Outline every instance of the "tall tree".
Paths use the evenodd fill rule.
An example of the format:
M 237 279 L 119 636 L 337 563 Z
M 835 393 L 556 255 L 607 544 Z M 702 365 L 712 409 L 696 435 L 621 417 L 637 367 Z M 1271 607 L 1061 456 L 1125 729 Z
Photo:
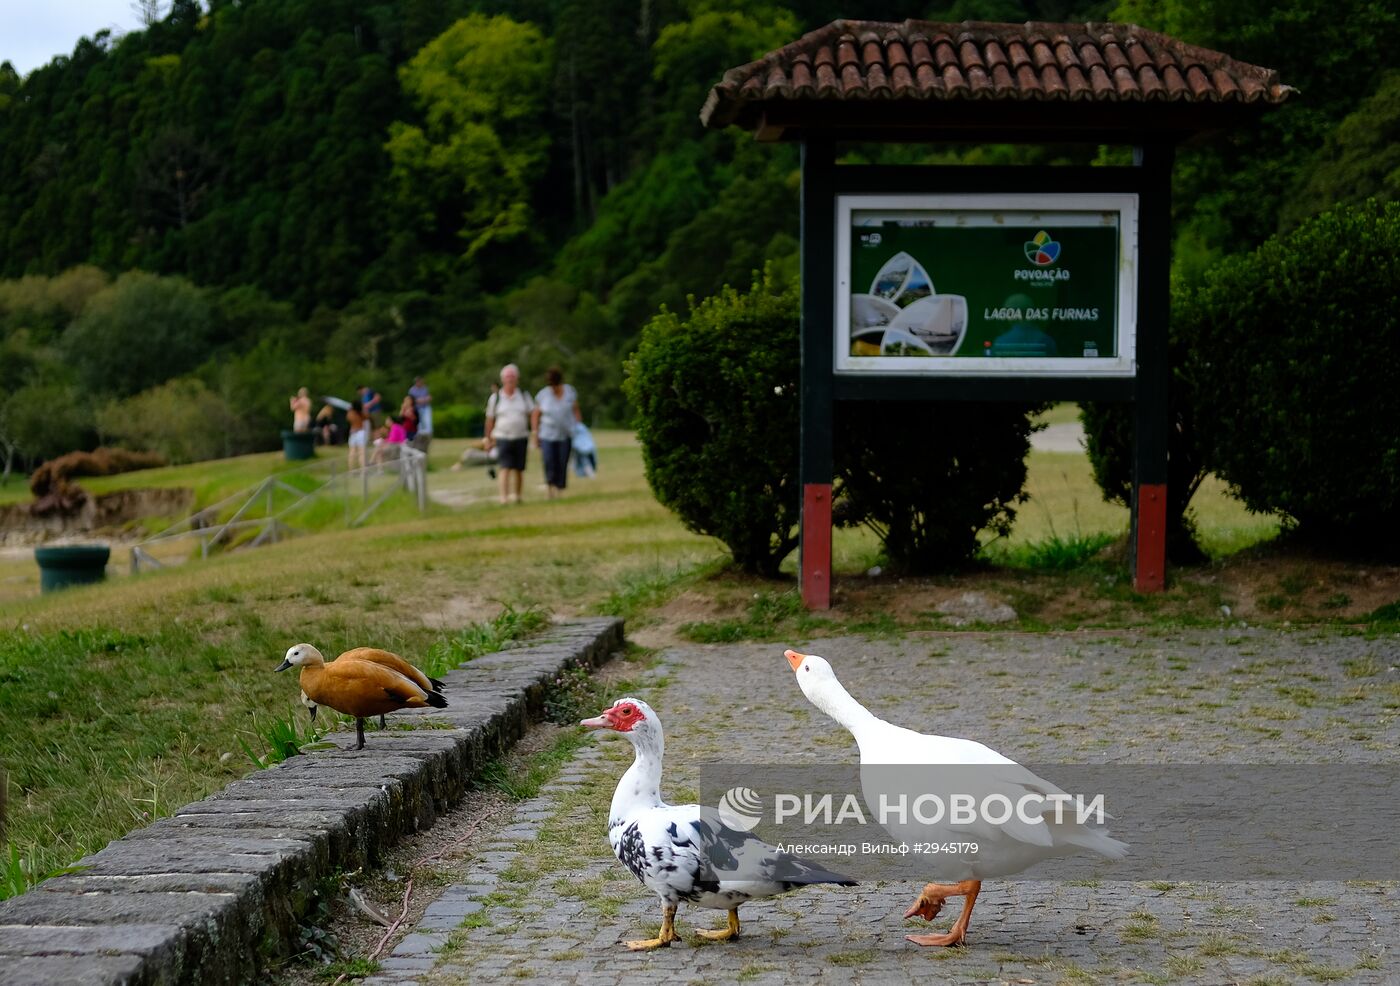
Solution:
M 391 160 L 395 204 L 408 216 L 430 250 L 459 254 L 462 261 L 473 262 L 487 249 L 527 243 L 533 234 L 532 189 L 547 161 L 548 139 L 539 126 L 545 110 L 546 83 L 552 70 L 552 46 L 535 25 L 515 22 L 505 17 L 473 14 L 457 22 L 428 44 L 399 71 L 404 91 L 418 112 L 417 122 L 394 121 L 386 147 Z

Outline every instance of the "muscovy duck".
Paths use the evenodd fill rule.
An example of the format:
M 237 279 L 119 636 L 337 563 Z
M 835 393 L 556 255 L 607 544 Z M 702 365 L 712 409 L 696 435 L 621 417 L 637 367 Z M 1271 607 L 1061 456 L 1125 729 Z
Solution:
M 634 952 L 664 947 L 678 939 L 673 922 L 680 902 L 728 912 L 726 929 L 697 932 L 706 939 L 724 941 L 739 935 L 738 907 L 747 901 L 780 895 L 810 884 L 829 883 L 850 887 L 856 882 L 769 845 L 757 837 L 724 825 L 716 810 L 695 805 L 669 805 L 662 800 L 660 790 L 665 738 L 659 718 L 651 707 L 637 698 L 622 698 L 599 716 L 580 722 L 585 728 L 614 730 L 628 739 L 635 749 L 635 760 L 620 780 L 612 800 L 609 818 L 609 840 L 616 857 L 649 889 L 657 894 L 662 903 L 662 925 L 657 938 L 625 942 Z

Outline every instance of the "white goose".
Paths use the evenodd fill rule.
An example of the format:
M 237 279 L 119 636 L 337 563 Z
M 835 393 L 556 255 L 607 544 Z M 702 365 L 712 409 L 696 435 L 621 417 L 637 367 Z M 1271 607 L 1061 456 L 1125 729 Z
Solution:
M 893 838 L 904 842 L 956 843 L 976 850 L 935 854 L 945 879 L 955 879 L 954 883 L 929 883 L 904 916 L 933 920 L 948 897 L 964 897 L 963 911 L 947 934 L 909 935 L 907 940 L 930 947 L 963 943 L 982 879 L 1019 872 L 1043 860 L 1088 850 L 1114 860 L 1125 856 L 1129 846 L 1110 837 L 1101 825 L 1077 820 L 1079 803 L 1047 781 L 989 747 L 968 739 L 923 734 L 885 722 L 863 707 L 843 688 L 826 659 L 789 650 L 784 653 L 807 700 L 852 733 L 859 747 L 864 800 Z M 1013 806 L 1035 806 L 1032 818 L 1014 811 L 1003 821 L 991 821 L 985 811 L 970 821 L 952 818 L 950 813 L 932 821 L 890 812 L 880 819 L 879 800 L 906 795 L 915 787 L 936 795 L 968 792 L 979 806 L 988 794 Z M 1053 804 L 1062 797 L 1066 810 L 1057 814 Z M 968 764 L 987 768 L 974 771 L 956 770 Z M 900 770 L 879 770 L 880 766 L 895 766 Z
M 658 895 L 662 904 L 662 925 L 657 938 L 625 942 L 629 950 L 649 950 L 666 946 L 678 939 L 673 923 L 680 902 L 729 912 L 727 929 L 697 932 L 704 938 L 721 941 L 734 938 L 739 933 L 738 907 L 747 901 L 775 896 L 810 884 L 827 883 L 852 886 L 855 882 L 781 851 L 754 836 L 725 826 L 714 809 L 665 803 L 659 794 L 665 741 L 658 715 L 643 701 L 625 697 L 598 716 L 581 722 L 586 728 L 612 730 L 625 736 L 635 748 L 635 760 L 620 780 L 612 800 L 609 818 L 609 840 L 616 857 L 649 889 Z

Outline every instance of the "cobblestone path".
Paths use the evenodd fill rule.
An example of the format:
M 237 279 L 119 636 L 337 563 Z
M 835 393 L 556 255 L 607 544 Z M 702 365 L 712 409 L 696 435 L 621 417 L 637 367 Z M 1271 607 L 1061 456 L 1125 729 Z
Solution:
M 854 889 L 814 888 L 743 908 L 744 934 L 731 944 L 701 943 L 692 929 L 722 926 L 722 914 L 682 907 L 677 925 L 685 940 L 656 953 L 629 954 L 616 941 L 656 934 L 658 905 L 609 854 L 604 821 L 615 781 L 630 760 L 630 745 L 604 734 L 588 745 L 482 852 L 369 983 L 441 985 L 491 982 L 878 983 L 926 979 L 942 983 L 1400 983 L 1400 886 L 1388 881 L 1271 883 L 990 882 L 983 888 L 965 949 L 922 949 L 907 943 L 901 913 L 925 881 L 914 865 L 907 882 L 866 883 Z M 1400 754 L 1400 642 L 1338 632 L 1220 631 L 1042 634 L 905 634 L 896 639 L 842 638 L 810 642 L 810 651 L 829 657 L 852 692 L 880 716 L 921 730 L 974 737 L 1025 763 L 1393 763 Z M 674 802 L 692 798 L 700 762 L 848 762 L 857 758 L 851 737 L 805 703 L 777 646 L 744 644 L 668 650 L 638 694 L 657 708 L 667 733 L 666 798 Z

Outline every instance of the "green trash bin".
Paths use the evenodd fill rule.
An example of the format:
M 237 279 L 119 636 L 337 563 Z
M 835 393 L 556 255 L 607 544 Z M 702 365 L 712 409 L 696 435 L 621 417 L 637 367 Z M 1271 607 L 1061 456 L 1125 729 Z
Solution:
M 315 431 L 298 432 L 293 430 L 284 429 L 281 433 L 283 444 L 285 461 L 295 461 L 311 459 L 315 456 Z
M 103 545 L 68 545 L 35 548 L 35 558 L 41 570 L 41 591 L 46 593 L 76 585 L 100 582 L 106 578 L 106 569 L 110 556 L 110 547 Z

